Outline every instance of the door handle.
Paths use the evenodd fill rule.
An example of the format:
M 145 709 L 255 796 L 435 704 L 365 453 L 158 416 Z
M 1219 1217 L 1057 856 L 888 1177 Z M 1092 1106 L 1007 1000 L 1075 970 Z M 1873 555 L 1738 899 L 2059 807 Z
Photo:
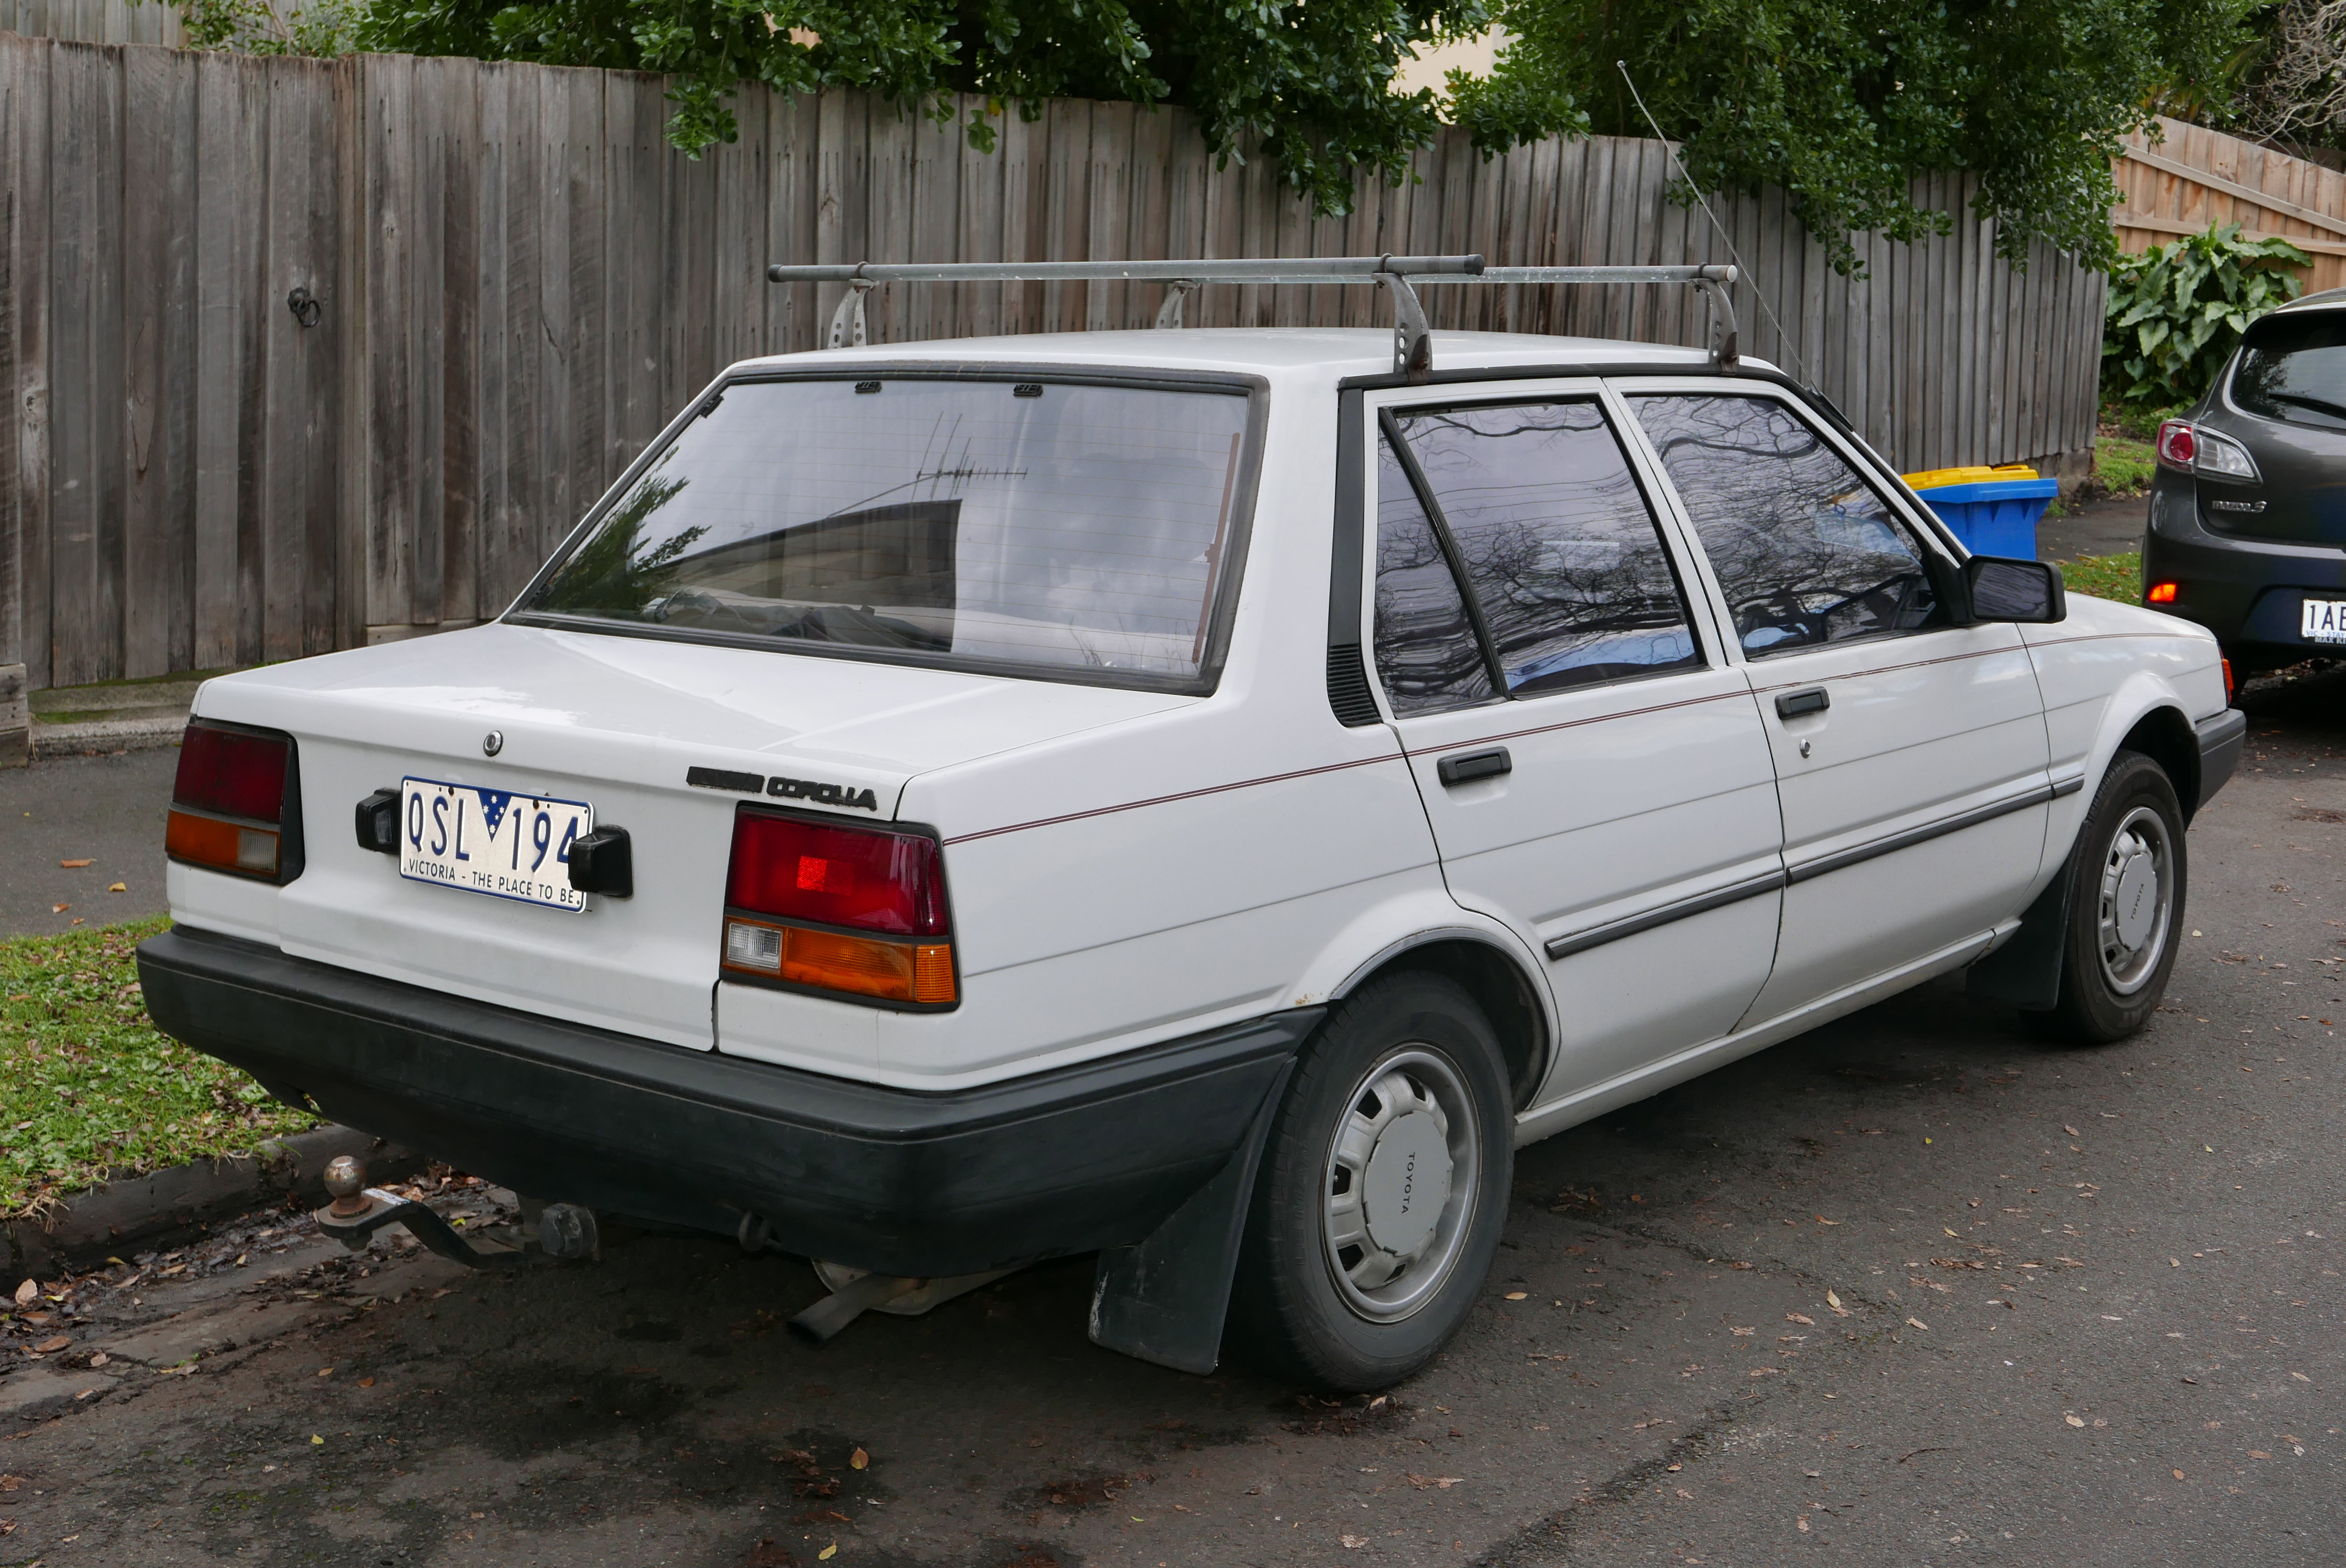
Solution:
M 1443 787 L 1452 787 L 1484 779 L 1507 774 L 1512 770 L 1511 756 L 1504 746 L 1443 758 L 1437 763 L 1437 776 Z
M 1827 710 L 1830 706 L 1829 693 L 1821 687 L 1781 694 L 1775 698 L 1775 708 L 1780 718 L 1790 718 Z

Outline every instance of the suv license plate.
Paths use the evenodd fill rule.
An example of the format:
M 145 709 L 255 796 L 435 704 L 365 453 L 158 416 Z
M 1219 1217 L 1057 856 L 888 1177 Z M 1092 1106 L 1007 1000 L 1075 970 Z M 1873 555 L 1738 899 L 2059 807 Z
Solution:
M 2301 636 L 2307 641 L 2332 644 L 2346 644 L 2346 600 L 2308 598 L 2302 601 Z
M 587 803 L 535 797 L 410 777 L 403 779 L 400 873 L 403 878 L 574 912 L 584 912 L 586 896 L 570 886 L 566 858 L 571 842 L 593 830 L 593 810 Z

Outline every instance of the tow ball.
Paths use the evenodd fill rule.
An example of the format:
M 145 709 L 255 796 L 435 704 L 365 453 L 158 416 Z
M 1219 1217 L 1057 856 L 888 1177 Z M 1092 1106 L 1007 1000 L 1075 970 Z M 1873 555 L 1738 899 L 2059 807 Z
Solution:
M 425 1204 L 366 1186 L 364 1164 L 345 1155 L 328 1163 L 322 1181 L 333 1201 L 312 1213 L 320 1229 L 352 1251 L 363 1250 L 373 1232 L 390 1225 L 401 1225 L 426 1249 L 468 1267 L 491 1269 L 519 1267 L 538 1257 L 558 1259 L 591 1258 L 599 1256 L 599 1240 L 594 1211 L 580 1206 L 524 1199 L 522 1225 L 485 1227 L 474 1233 L 461 1233 Z

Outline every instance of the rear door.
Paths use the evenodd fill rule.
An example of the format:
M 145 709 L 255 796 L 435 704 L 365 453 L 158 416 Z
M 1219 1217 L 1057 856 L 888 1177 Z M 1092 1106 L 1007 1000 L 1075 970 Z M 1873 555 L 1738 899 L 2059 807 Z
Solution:
M 1650 500 L 1651 482 L 1617 431 L 1617 409 L 1594 382 L 1557 382 L 1458 392 L 1382 394 L 1367 407 L 1373 657 L 1390 718 L 1408 754 L 1456 901 L 1509 923 L 1546 959 L 1566 1033 L 1540 1100 L 1568 1095 L 1729 1031 L 1760 990 L 1773 960 L 1780 880 L 1780 822 L 1766 737 L 1747 683 L 1688 589 L 1678 541 Z
M 2016 626 L 1957 623 L 1953 555 L 1870 477 L 1860 456 L 1780 389 L 1706 382 L 1621 386 L 1676 494 L 1750 674 L 1779 779 L 1789 883 L 1775 969 L 1750 1020 L 1762 1022 L 1980 934 L 2017 912 L 2041 860 L 2051 790 L 2041 692 Z

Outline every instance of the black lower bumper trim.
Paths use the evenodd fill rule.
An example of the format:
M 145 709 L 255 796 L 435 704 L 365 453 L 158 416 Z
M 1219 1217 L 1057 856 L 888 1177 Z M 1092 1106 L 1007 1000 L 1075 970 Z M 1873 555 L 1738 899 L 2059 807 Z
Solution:
M 542 1018 L 290 956 L 272 947 L 184 927 L 149 940 L 138 952 L 148 1010 L 164 1032 L 244 1069 L 270 1086 L 306 1094 L 324 1114 L 529 1195 L 731 1234 L 746 1213 L 765 1218 L 774 1245 L 790 1251 L 902 1276 L 954 1275 L 1137 1242 L 1227 1165 L 1284 1065 L 1325 1010 L 1296 1009 L 1093 1063 L 966 1091 L 928 1094 L 855 1083 Z
M 2197 799 L 2191 805 L 2194 811 L 2208 802 L 2233 775 L 2242 754 L 2248 726 L 2247 715 L 2240 709 L 2229 708 L 2219 713 L 2194 724 L 2201 754 Z

